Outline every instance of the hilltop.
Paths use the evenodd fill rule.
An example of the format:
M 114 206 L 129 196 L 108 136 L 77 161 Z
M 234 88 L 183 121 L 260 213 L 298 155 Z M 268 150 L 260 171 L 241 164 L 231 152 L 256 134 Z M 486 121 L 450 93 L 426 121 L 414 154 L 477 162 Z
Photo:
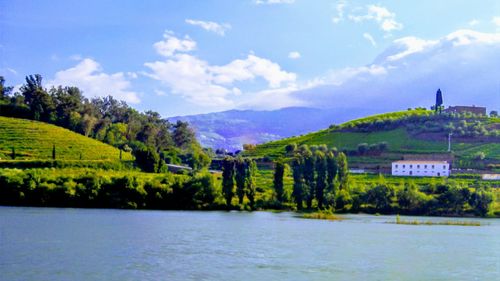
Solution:
M 112 161 L 119 160 L 120 152 L 117 148 L 99 141 L 51 124 L 30 120 L 6 117 L 0 117 L 0 160 L 10 160 L 13 147 L 16 155 L 15 160 L 48 160 L 52 159 L 52 150 L 54 144 L 56 149 L 56 160 L 105 160 Z M 132 160 L 131 153 L 122 152 L 122 156 L 123 160 Z
M 453 159 L 454 167 L 467 168 L 497 168 L 500 161 L 500 119 L 496 117 L 478 116 L 470 114 L 452 114 L 448 113 L 436 114 L 432 111 L 421 109 L 380 114 L 350 121 L 337 126 L 333 125 L 326 129 L 312 133 L 257 145 L 254 149 L 243 152 L 247 156 L 277 158 L 285 156 L 286 146 L 295 144 L 299 146 L 303 144 L 312 145 L 326 144 L 348 154 L 351 166 L 365 168 L 386 167 L 393 160 L 400 159 L 405 156 L 418 157 L 441 157 Z M 452 153 L 448 153 L 448 133 L 452 133 Z

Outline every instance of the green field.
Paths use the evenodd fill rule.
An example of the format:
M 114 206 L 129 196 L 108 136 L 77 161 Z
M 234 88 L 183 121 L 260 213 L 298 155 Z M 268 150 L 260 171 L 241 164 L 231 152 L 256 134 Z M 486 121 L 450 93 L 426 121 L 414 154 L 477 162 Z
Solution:
M 16 156 L 15 160 L 47 160 L 52 159 L 53 144 L 56 147 L 56 160 L 97 160 L 118 161 L 120 156 L 120 151 L 114 147 L 93 139 L 54 125 L 30 120 L 4 117 L 0 117 L 0 159 L 12 161 L 11 156 L 12 150 L 14 147 Z M 130 153 L 122 152 L 122 160 L 133 160 L 132 155 Z

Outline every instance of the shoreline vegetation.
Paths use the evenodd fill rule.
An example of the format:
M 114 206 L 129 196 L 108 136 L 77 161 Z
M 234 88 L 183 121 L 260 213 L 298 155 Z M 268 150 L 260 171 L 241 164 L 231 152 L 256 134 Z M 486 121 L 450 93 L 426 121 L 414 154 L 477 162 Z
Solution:
M 344 219 L 334 213 L 330 210 L 322 210 L 324 211 L 308 212 L 301 212 L 297 213 L 299 218 L 310 219 L 328 220 L 333 221 L 340 221 Z
M 485 225 L 478 221 L 462 220 L 454 220 L 434 221 L 428 220 L 422 221 L 424 220 L 409 220 L 401 219 L 401 218 L 398 214 L 396 217 L 396 221 L 394 222 L 386 222 L 389 223 L 393 224 L 410 225 L 425 225 L 430 226 L 430 225 L 461 226 L 483 226 Z

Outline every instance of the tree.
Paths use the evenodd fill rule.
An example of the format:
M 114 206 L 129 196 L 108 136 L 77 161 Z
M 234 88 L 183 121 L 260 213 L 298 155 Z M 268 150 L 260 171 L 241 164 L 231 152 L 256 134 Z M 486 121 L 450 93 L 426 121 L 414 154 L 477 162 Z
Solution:
M 52 159 L 55 160 L 56 160 L 56 149 L 55 144 L 53 144 L 52 153 Z
M 482 188 L 478 188 L 470 197 L 469 201 L 469 205 L 471 206 L 476 214 L 482 216 L 486 216 L 490 210 L 492 202 L 493 202 L 493 196 L 491 192 Z
M 245 183 L 247 175 L 247 169 L 246 164 L 247 164 L 243 158 L 239 157 L 235 159 L 235 172 L 236 188 L 236 192 L 238 197 L 238 201 L 239 205 L 242 205 L 245 194 Z
M 285 147 L 285 151 L 287 155 L 292 155 L 297 149 L 297 144 L 295 143 L 290 143 L 292 144 L 287 144 Z
M 231 206 L 231 201 L 234 195 L 234 177 L 235 171 L 234 159 L 231 157 L 225 157 L 222 162 L 222 192 L 226 201 L 226 204 L 229 209 Z
M 126 133 L 127 131 L 127 125 L 123 123 L 114 123 L 109 126 L 106 132 L 106 134 L 104 140 L 107 143 L 116 147 L 120 147 L 127 143 Z
M 142 146 L 144 147 L 139 147 L 135 149 L 134 149 L 133 153 L 136 159 L 135 160 L 136 163 L 143 171 L 148 172 L 155 173 L 159 171 L 160 158 L 154 147 L 148 146 L 149 147 Z
M 249 200 L 252 211 L 255 207 L 255 193 L 256 195 L 255 179 L 257 171 L 257 166 L 255 160 L 245 159 L 247 169 L 245 185 L 245 189 L 247 197 Z
M 337 175 L 338 171 L 338 165 L 337 160 L 332 152 L 328 152 L 326 155 L 327 167 L 327 185 L 330 187 L 332 187 L 334 183 L 334 181 Z
M 12 160 L 15 160 L 16 156 L 16 152 L 14 147 L 12 147 L 11 151 L 11 155 L 10 155 Z
M 327 171 L 326 188 L 327 192 L 326 193 L 325 200 L 331 207 L 335 207 L 335 196 L 336 192 L 335 187 L 335 181 L 338 171 L 338 167 L 337 160 L 334 155 L 333 151 L 329 151 L 326 155 L 326 167 Z
M 8 99 L 6 98 L 9 96 L 12 91 L 13 87 L 6 87 L 5 84 L 5 80 L 3 76 L 0 76 L 0 100 Z
M 390 210 L 391 206 L 391 199 L 394 194 L 394 189 L 391 185 L 385 184 L 379 184 L 369 190 L 366 195 L 367 199 L 367 203 L 372 204 L 379 211 L 386 211 Z
M 348 164 L 346 155 L 342 152 L 338 154 L 337 160 L 338 164 L 338 180 L 340 184 L 339 188 L 342 190 L 343 189 L 347 188 L 349 170 L 348 169 Z
M 35 120 L 44 120 L 49 121 L 51 112 L 53 109 L 53 103 L 51 97 L 45 90 L 42 86 L 42 76 L 38 74 L 34 75 L 26 76 L 26 83 L 19 89 L 24 97 L 25 102 L 29 107 L 34 116 Z
M 292 196 L 294 197 L 296 205 L 298 210 L 302 210 L 303 195 L 304 191 L 303 190 L 304 186 L 303 171 L 304 164 L 303 163 L 303 158 L 301 155 L 297 155 L 293 160 L 292 162 L 292 166 L 293 180 L 294 180 Z
M 195 140 L 195 136 L 194 131 L 190 128 L 189 127 L 189 123 L 178 120 L 176 124 L 174 126 L 173 136 L 173 140 L 176 145 L 181 148 L 185 148 Z
M 284 191 L 283 184 L 283 180 L 285 168 L 285 163 L 281 160 L 279 160 L 275 162 L 275 166 L 273 184 L 277 199 L 280 204 L 283 203 L 283 195 Z
M 312 208 L 312 202 L 314 197 L 315 183 L 315 160 L 314 155 L 310 152 L 312 151 L 307 151 L 304 153 L 303 170 L 303 175 L 306 186 L 304 189 L 305 191 L 304 193 L 306 201 L 307 208 Z
M 316 188 L 315 193 L 318 206 L 319 209 L 322 209 L 324 200 L 324 192 L 326 187 L 327 173 L 327 164 L 324 153 L 320 151 L 316 151 L 315 156 L 316 160 L 315 165 L 316 175 Z
M 410 213 L 417 214 L 420 210 L 424 208 L 425 203 L 428 201 L 427 196 L 425 193 L 419 191 L 417 186 L 413 183 L 404 185 L 406 186 L 403 189 L 397 193 L 398 205 L 402 210 Z
M 439 111 L 441 114 L 443 101 L 442 93 L 440 89 L 438 89 L 436 93 L 436 100 L 435 107 L 434 107 L 436 114 Z
M 59 124 L 63 126 L 70 126 L 70 117 L 72 113 L 79 113 L 81 109 L 83 102 L 83 96 L 80 90 L 76 87 L 64 87 L 60 86 L 57 88 L 53 88 L 50 90 L 50 94 L 53 100 L 56 114 Z
M 499 116 L 498 111 L 492 110 L 490 113 L 490 117 L 498 117 Z
M 199 171 L 206 168 L 210 165 L 211 161 L 211 159 L 206 152 L 205 153 L 201 147 L 200 147 L 198 143 L 191 143 L 189 151 L 186 156 L 186 161 L 189 166 L 195 171 Z

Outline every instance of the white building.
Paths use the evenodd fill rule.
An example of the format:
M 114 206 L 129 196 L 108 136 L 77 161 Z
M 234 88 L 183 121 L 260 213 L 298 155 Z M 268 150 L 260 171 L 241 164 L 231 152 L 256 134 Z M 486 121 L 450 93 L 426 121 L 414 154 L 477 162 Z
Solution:
M 450 164 L 446 161 L 440 161 L 418 160 L 400 160 L 392 163 L 392 175 L 397 176 L 415 176 L 442 177 L 446 177 L 450 175 Z
M 500 174 L 483 174 L 482 177 L 483 180 L 489 180 L 500 181 Z

